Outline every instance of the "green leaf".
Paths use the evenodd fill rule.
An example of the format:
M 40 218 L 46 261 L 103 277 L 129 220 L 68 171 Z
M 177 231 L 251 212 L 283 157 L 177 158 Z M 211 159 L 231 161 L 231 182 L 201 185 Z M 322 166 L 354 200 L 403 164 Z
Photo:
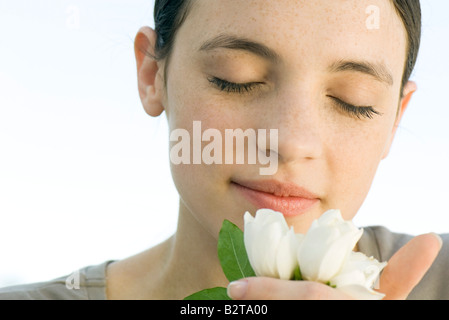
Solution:
M 189 296 L 183 299 L 186 300 L 232 300 L 228 297 L 227 293 L 227 289 L 222 287 L 214 287 L 216 288 L 207 289 L 200 291 Z
M 303 280 L 302 275 L 300 269 L 300 268 L 301 267 L 297 266 L 294 272 L 294 275 L 292 280 Z
M 229 281 L 233 281 L 248 277 L 256 276 L 250 264 L 244 243 L 243 232 L 235 225 L 229 221 L 225 220 L 220 231 L 219 236 L 217 250 L 218 248 L 218 256 L 224 273 Z M 227 289 L 222 287 L 215 287 L 217 288 L 206 289 L 193 294 L 183 299 L 185 300 L 231 300 L 227 295 Z
M 233 281 L 248 277 L 256 276 L 250 264 L 244 244 L 243 232 L 235 225 L 228 220 L 224 220 L 222 227 L 219 234 L 218 247 L 218 256 L 224 273 L 229 281 Z

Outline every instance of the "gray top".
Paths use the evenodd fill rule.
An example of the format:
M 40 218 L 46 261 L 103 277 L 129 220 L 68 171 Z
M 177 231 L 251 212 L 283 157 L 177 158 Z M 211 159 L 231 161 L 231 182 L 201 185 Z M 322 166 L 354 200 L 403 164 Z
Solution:
M 107 261 L 101 264 L 87 267 L 68 275 L 50 281 L 37 283 L 0 288 L 0 300 L 106 300 L 106 271 L 108 264 L 113 261 Z M 441 235 L 444 244 L 436 260 L 422 280 L 414 289 L 407 299 L 414 300 L 449 300 L 449 234 Z M 412 236 L 403 234 L 393 233 L 383 227 L 366 227 L 364 231 L 363 235 L 358 244 L 359 250 L 369 256 L 373 256 L 380 261 L 388 261 L 392 255 L 412 238 Z
M 107 261 L 98 265 L 85 267 L 72 273 L 49 281 L 0 288 L 0 300 L 106 300 L 106 270 L 109 263 L 114 261 Z

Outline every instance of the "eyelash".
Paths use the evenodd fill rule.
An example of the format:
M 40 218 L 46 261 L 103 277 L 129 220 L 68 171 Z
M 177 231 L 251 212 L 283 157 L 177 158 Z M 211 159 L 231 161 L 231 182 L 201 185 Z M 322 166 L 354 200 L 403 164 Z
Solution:
M 330 98 L 335 101 L 339 108 L 340 108 L 345 112 L 350 114 L 360 119 L 364 118 L 369 119 L 373 119 L 375 115 L 379 116 L 383 114 L 381 113 L 376 110 L 371 106 L 355 106 L 345 102 L 337 98 L 332 96 L 327 96 Z
M 263 83 L 259 82 L 247 83 L 233 83 L 216 77 L 212 77 L 207 80 L 216 86 L 220 90 L 229 93 L 235 93 L 242 94 L 250 92 Z M 360 119 L 364 118 L 369 119 L 373 119 L 375 115 L 383 115 L 371 106 L 355 106 L 345 102 L 335 97 L 327 95 L 338 105 L 338 107 L 345 112 Z
M 224 91 L 230 93 L 235 93 L 242 94 L 247 93 L 253 90 L 258 86 L 264 83 L 260 82 L 244 83 L 234 83 L 221 79 L 214 77 L 210 77 L 212 78 L 208 78 L 208 81 L 216 86 L 219 90 Z

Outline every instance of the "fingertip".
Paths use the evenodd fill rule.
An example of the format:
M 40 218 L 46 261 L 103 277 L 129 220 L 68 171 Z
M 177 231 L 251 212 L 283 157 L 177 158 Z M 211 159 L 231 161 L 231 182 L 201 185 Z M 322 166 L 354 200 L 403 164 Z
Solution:
M 443 244 L 443 240 L 442 239 L 438 234 L 431 232 L 432 233 L 423 234 L 414 238 L 417 239 L 414 241 L 416 245 L 416 248 L 421 254 L 426 256 L 429 260 L 433 258 L 434 259 L 436 258 L 439 253 L 441 249 Z
M 227 288 L 227 294 L 231 299 L 235 300 L 239 300 L 244 298 L 246 294 L 248 287 L 248 282 L 245 278 L 240 280 L 234 281 L 229 284 Z
M 430 233 L 429 234 L 429 235 L 434 236 L 437 240 L 439 245 L 439 249 L 441 249 L 443 245 L 443 241 L 441 237 L 437 234 L 433 232 L 432 232 Z
M 416 262 L 420 262 L 417 264 L 428 264 L 429 268 L 438 255 L 442 247 L 443 243 L 442 238 L 437 234 L 432 232 L 432 233 L 423 234 L 416 237 L 410 241 L 410 245 L 407 252 L 409 257 L 414 257 L 418 252 L 420 259 Z
M 412 239 L 394 254 L 389 261 L 380 278 L 380 292 L 386 294 L 386 299 L 405 299 L 416 285 L 420 282 L 437 257 L 441 248 L 443 242 L 440 236 L 434 233 L 428 233 L 417 236 Z

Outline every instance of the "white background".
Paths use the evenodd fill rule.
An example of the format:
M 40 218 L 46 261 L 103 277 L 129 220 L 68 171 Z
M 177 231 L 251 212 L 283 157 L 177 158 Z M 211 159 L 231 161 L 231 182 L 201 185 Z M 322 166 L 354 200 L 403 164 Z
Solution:
M 0 0 L 0 286 L 53 279 L 87 265 L 130 256 L 163 240 L 176 230 L 178 199 L 169 171 L 168 138 L 165 116 L 154 120 L 145 114 L 138 97 L 133 47 L 133 39 L 140 26 L 153 25 L 152 12 L 154 1 L 146 0 L 52 0 L 22 0 L 12 1 Z M 449 210 L 446 204 L 449 191 L 449 142 L 448 63 L 449 0 L 422 0 L 423 18 L 423 35 L 420 56 L 413 78 L 420 86 L 404 118 L 389 158 L 382 162 L 368 198 L 354 221 L 359 225 L 385 225 L 394 231 L 416 234 L 432 231 L 449 233 Z

